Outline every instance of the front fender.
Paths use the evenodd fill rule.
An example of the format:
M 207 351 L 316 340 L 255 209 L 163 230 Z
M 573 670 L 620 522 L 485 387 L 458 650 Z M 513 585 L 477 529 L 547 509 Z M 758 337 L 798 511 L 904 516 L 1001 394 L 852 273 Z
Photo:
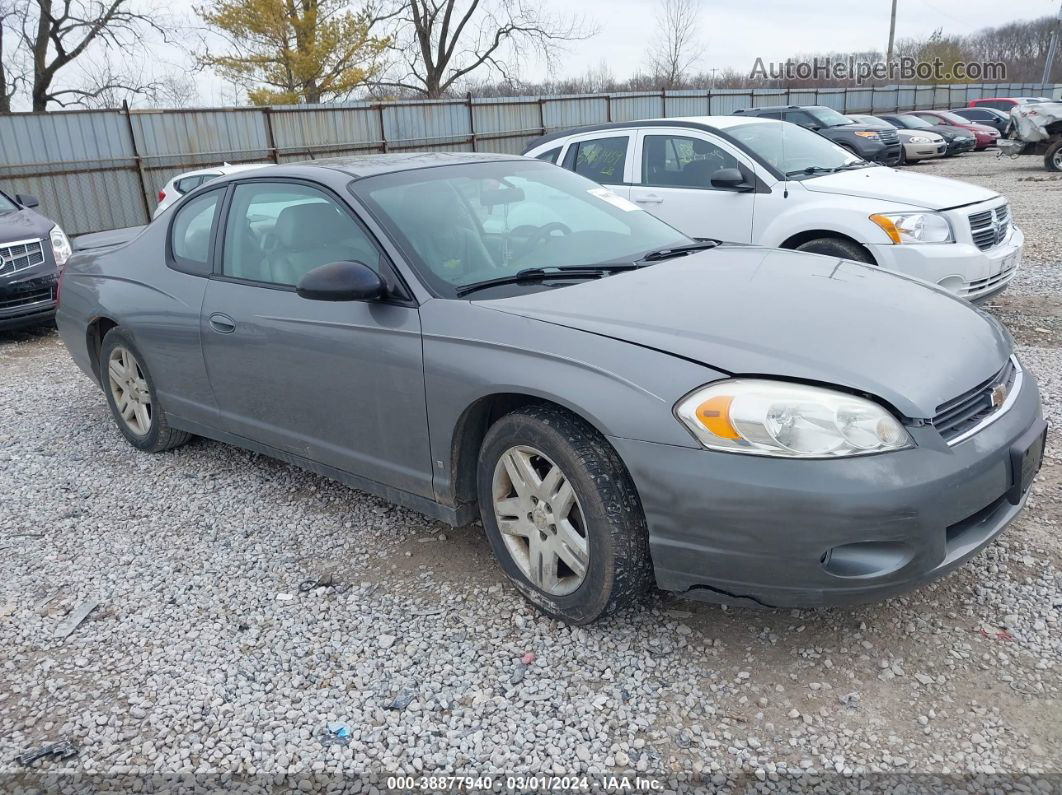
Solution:
M 604 435 L 689 447 L 700 446 L 672 414 L 673 405 L 692 389 L 727 375 L 682 358 L 612 338 L 482 307 L 472 301 L 430 300 L 421 306 L 428 421 L 437 493 L 444 490 L 452 478 L 450 453 L 461 418 L 469 407 L 486 397 L 505 394 L 526 395 L 562 405 L 591 424 Z
M 882 229 L 868 219 L 872 213 L 913 211 L 911 206 L 895 202 L 873 201 L 857 197 L 818 193 L 801 189 L 800 201 L 786 208 L 760 227 L 756 242 L 767 247 L 780 247 L 792 237 L 814 230 L 847 237 L 865 245 L 888 244 L 892 242 Z

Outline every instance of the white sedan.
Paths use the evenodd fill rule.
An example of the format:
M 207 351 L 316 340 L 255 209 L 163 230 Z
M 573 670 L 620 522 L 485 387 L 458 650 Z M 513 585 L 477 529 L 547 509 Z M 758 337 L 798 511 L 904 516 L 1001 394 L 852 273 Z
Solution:
M 183 195 L 205 183 L 221 176 L 264 167 L 269 164 L 262 163 L 244 164 L 231 164 L 225 163 L 219 166 L 211 167 L 185 172 L 173 177 L 158 193 L 158 204 L 152 217 L 156 218 Z

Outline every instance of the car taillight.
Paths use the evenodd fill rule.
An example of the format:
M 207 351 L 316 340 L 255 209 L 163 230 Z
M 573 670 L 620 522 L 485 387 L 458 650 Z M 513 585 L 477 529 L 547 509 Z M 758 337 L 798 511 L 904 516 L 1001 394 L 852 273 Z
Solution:
M 163 202 L 165 200 L 166 194 L 164 190 L 160 190 L 158 194 L 158 199 L 159 203 Z

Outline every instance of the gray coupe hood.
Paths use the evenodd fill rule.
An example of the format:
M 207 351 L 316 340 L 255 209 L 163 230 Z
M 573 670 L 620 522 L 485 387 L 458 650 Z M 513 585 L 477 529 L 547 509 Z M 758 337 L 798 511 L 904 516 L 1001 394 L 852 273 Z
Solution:
M 505 299 L 477 302 L 497 310 L 602 335 L 676 355 L 734 375 L 773 376 L 838 385 L 879 397 L 908 417 L 932 418 L 937 407 L 997 373 L 1010 354 L 1011 345 L 1000 325 L 965 302 L 918 281 L 872 267 L 816 255 L 761 248 L 724 247 L 597 280 Z

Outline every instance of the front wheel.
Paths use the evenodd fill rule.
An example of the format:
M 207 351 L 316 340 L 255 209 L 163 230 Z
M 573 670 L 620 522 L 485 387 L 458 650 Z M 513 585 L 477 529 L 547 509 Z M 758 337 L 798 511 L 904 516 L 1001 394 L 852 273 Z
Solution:
M 100 353 L 100 379 L 115 422 L 130 444 L 145 452 L 161 452 L 186 443 L 191 436 L 187 433 L 170 427 L 155 390 L 154 384 L 143 357 L 127 334 L 116 326 L 107 333 L 102 343 Z
M 553 406 L 536 406 L 509 413 L 491 426 L 481 447 L 477 481 L 481 516 L 493 552 L 506 575 L 529 601 L 546 614 L 573 624 L 585 624 L 638 600 L 650 586 L 651 571 L 647 526 L 637 492 L 621 460 L 604 438 L 580 418 Z
M 1062 172 L 1062 137 L 1049 147 L 1044 158 L 1045 167 L 1050 171 Z
M 796 247 L 797 251 L 813 253 L 845 259 L 868 264 L 875 264 L 873 259 L 867 250 L 862 246 L 852 241 L 837 237 L 820 237 L 806 242 Z

